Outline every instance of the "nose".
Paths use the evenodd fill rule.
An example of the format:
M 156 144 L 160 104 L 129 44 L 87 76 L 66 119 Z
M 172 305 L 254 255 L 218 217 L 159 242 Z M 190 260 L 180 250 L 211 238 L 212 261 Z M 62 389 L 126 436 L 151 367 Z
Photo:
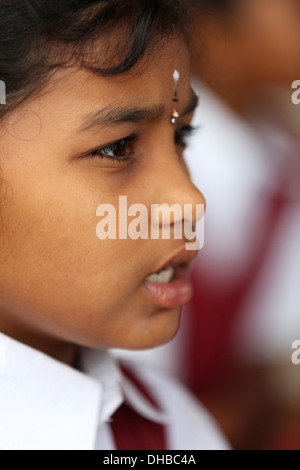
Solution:
M 203 217 L 206 205 L 205 198 L 201 192 L 192 182 L 187 168 L 183 159 L 175 153 L 171 158 L 166 158 L 160 162 L 159 174 L 155 175 L 155 195 L 156 209 L 152 214 L 152 223 L 163 229 L 164 225 L 175 226 L 172 228 L 180 227 L 181 232 L 183 227 L 185 238 L 189 240 L 195 239 L 196 225 L 198 221 L 203 220 Z M 201 227 L 200 231 L 203 231 L 203 227 Z M 179 236 L 174 238 L 182 238 Z

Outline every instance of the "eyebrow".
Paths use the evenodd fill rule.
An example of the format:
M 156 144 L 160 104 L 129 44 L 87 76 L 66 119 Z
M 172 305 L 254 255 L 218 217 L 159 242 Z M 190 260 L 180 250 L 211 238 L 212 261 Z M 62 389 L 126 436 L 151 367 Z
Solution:
M 165 114 L 165 106 L 161 104 L 151 106 L 138 108 L 138 107 L 126 107 L 109 106 L 95 112 L 88 114 L 83 120 L 77 132 L 82 133 L 94 131 L 99 128 L 108 126 L 113 124 L 134 123 L 148 122 L 158 120 Z M 185 110 L 181 115 L 182 116 L 188 115 L 194 111 L 198 105 L 199 99 L 192 89 L 190 99 L 190 100 Z

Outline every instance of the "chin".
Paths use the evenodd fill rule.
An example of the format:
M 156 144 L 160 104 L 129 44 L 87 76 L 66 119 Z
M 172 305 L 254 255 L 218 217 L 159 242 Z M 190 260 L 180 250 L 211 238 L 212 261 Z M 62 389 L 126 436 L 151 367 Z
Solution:
M 181 308 L 171 309 L 158 312 L 152 317 L 150 326 L 142 329 L 133 336 L 135 337 L 128 338 L 127 346 L 120 348 L 134 350 L 143 350 L 157 347 L 167 343 L 175 337 L 178 331 L 180 324 L 180 318 Z

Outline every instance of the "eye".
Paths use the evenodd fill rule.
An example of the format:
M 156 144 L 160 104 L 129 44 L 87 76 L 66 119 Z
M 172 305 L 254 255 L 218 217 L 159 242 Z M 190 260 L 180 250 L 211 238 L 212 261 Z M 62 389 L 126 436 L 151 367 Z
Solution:
M 177 128 L 175 132 L 175 144 L 180 147 L 184 147 L 183 148 L 187 147 L 189 138 L 199 129 L 190 125 L 188 125 Z
M 101 148 L 95 150 L 89 153 L 87 157 L 93 158 L 108 159 L 117 162 L 125 162 L 134 158 L 134 144 L 137 139 L 137 135 L 132 135 L 127 137 L 111 143 Z

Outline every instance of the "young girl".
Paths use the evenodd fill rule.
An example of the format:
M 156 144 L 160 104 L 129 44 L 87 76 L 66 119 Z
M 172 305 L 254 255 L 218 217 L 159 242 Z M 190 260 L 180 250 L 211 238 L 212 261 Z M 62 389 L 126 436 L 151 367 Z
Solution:
M 111 348 L 149 348 L 169 341 L 178 330 L 181 306 L 192 297 L 188 272 L 196 251 L 185 250 L 185 237 L 164 239 L 112 237 L 102 240 L 96 235 L 98 205 L 109 204 L 119 211 L 119 196 L 127 196 L 128 206 L 138 203 L 150 210 L 152 204 L 203 204 L 202 194 L 191 183 L 183 158 L 186 138 L 191 131 L 190 123 L 196 102 L 190 83 L 187 39 L 188 33 L 185 1 L 64 0 L 48 2 L 42 0 L 2 1 L 0 16 L 0 78 L 6 85 L 6 104 L 0 105 L 1 178 L 0 287 L 0 449 L 172 449 L 227 448 L 226 444 L 211 420 L 193 398 L 172 381 L 154 372 L 131 365 L 122 370 L 104 350 Z M 171 229 L 185 221 L 173 217 Z M 193 210 L 192 222 L 197 221 Z

